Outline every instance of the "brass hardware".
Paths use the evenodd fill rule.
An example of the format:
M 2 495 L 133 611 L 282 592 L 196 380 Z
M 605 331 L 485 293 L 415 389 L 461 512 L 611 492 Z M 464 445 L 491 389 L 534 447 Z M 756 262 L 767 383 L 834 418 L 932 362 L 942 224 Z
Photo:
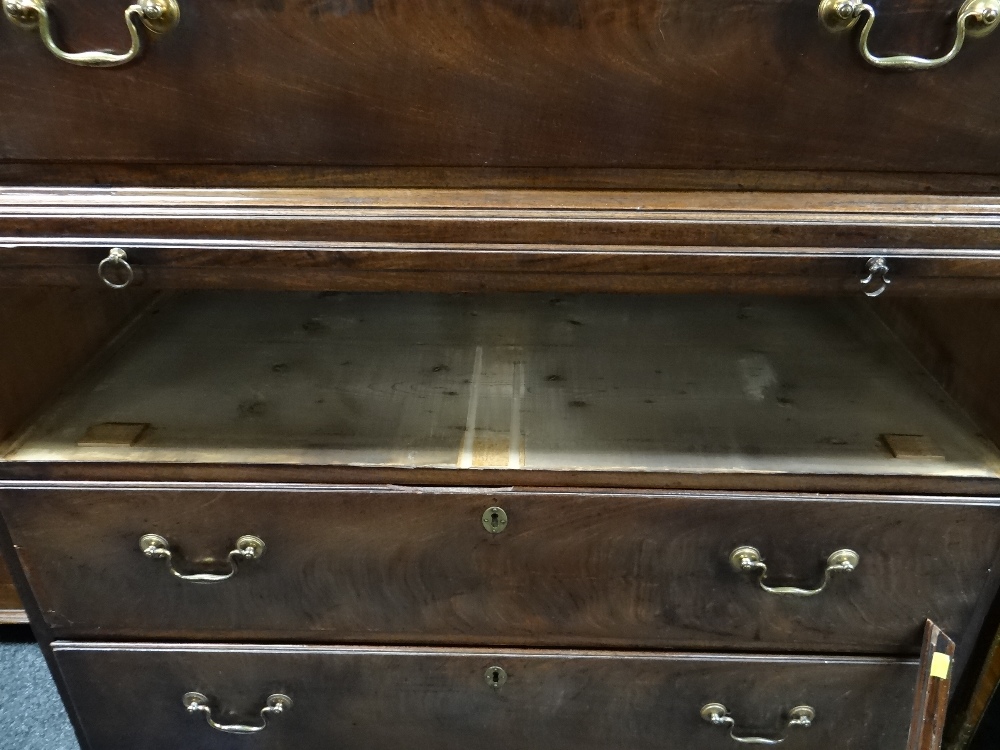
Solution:
M 877 297 L 886 291 L 887 287 L 893 282 L 888 278 L 889 270 L 886 258 L 878 256 L 867 259 L 867 267 L 868 275 L 861 280 L 861 285 L 866 288 L 874 282 L 876 276 L 880 277 L 879 286 L 873 290 L 865 290 L 865 295 L 869 297 Z
M 821 21 L 830 32 L 844 32 L 853 28 L 863 14 L 868 16 L 860 34 L 858 45 L 862 57 L 870 64 L 880 68 L 911 71 L 932 69 L 943 66 L 955 58 L 963 46 L 966 36 L 983 37 L 994 31 L 1000 20 L 1000 0 L 965 0 L 958 12 L 955 41 L 950 51 L 938 58 L 931 59 L 907 55 L 897 55 L 882 57 L 873 55 L 868 48 L 868 39 L 876 17 L 874 8 L 862 0 L 821 0 L 818 12 Z
M 136 15 L 148 31 L 154 34 L 162 34 L 171 30 L 179 22 L 180 12 L 177 0 L 142 0 L 129 6 L 123 14 L 131 39 L 130 49 L 123 53 L 95 51 L 72 53 L 62 50 L 55 42 L 52 31 L 52 23 L 45 0 L 3 0 L 5 13 L 12 22 L 28 31 L 38 29 L 43 43 L 56 58 L 71 64 L 90 67 L 111 67 L 123 65 L 135 59 L 142 50 L 142 41 L 135 20 Z
M 500 507 L 495 506 L 489 508 L 483 513 L 482 520 L 483 527 L 492 534 L 498 534 L 505 530 L 509 521 L 506 512 Z
M 487 684 L 494 689 L 498 689 L 502 687 L 507 680 L 507 674 L 505 670 L 498 666 L 494 666 L 487 669 L 484 676 Z
M 734 549 L 730 556 L 730 563 L 735 570 L 741 572 L 754 572 L 758 574 L 757 579 L 761 589 L 774 594 L 804 597 L 813 596 L 823 591 L 826 587 L 834 573 L 851 573 L 856 569 L 860 561 L 858 553 L 849 549 L 838 550 L 828 557 L 822 583 L 817 588 L 811 589 L 784 586 L 776 587 L 769 586 L 763 581 L 767 578 L 768 570 L 758 549 L 750 546 L 742 546 Z
M 209 700 L 204 694 L 196 692 L 188 692 L 183 697 L 183 705 L 190 714 L 204 713 L 208 725 L 214 729 L 225 733 L 242 735 L 253 734 L 263 731 L 267 726 L 267 721 L 269 717 L 280 715 L 292 706 L 292 701 L 288 696 L 281 694 L 273 694 L 268 697 L 265 707 L 259 711 L 261 723 L 257 724 L 220 724 L 213 718 L 211 705 Z
M 781 736 L 776 738 L 769 738 L 753 736 L 736 736 L 735 731 L 735 721 L 730 715 L 725 706 L 719 703 L 710 703 L 701 708 L 700 714 L 702 719 L 715 726 L 728 727 L 731 739 L 740 744 L 777 745 L 785 742 L 787 729 L 796 727 L 805 729 L 811 727 L 816 715 L 815 709 L 809 706 L 798 706 L 789 711 L 785 729 Z
M 120 248 L 112 248 L 108 256 L 101 261 L 98 266 L 98 276 L 107 286 L 113 289 L 123 289 L 129 286 L 134 280 L 135 275 L 132 267 L 128 262 L 126 252 Z M 118 281 L 109 276 L 109 268 L 114 267 L 124 271 L 124 281 Z
M 264 542 L 258 537 L 249 535 L 241 536 L 237 541 L 234 549 L 227 554 L 227 561 L 229 570 L 224 573 L 205 572 L 185 574 L 175 568 L 173 562 L 173 555 L 169 544 L 165 538 L 156 534 L 146 534 L 140 538 L 140 548 L 147 557 L 153 559 L 163 559 L 167 561 L 168 568 L 174 576 L 183 580 L 198 583 L 214 583 L 231 579 L 237 572 L 237 560 L 257 560 L 263 555 L 265 548 Z M 206 561 L 203 565 L 207 564 L 211 565 L 213 561 Z

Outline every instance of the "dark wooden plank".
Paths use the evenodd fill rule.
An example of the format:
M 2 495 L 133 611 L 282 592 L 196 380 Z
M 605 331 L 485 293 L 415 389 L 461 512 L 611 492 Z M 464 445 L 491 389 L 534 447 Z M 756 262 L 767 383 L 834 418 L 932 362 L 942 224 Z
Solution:
M 995 195 L 1000 192 L 1000 180 L 997 175 L 840 171 L 825 171 L 607 168 L 387 167 L 336 167 L 302 164 L 292 166 L 214 164 L 143 164 L 51 161 L 37 162 L 0 161 L 0 185 L 93 187 L 98 186 L 239 188 L 374 188 L 486 189 L 633 190 L 709 190 L 896 193 L 934 195 Z
M 941 750 L 956 644 L 929 619 L 925 627 L 921 656 L 920 669 L 906 750 Z
M 935 72 L 891 75 L 862 62 L 851 34 L 833 35 L 819 25 L 813 0 L 778 0 L 709 4 L 675 0 L 547 0 L 418 0 L 338 0 L 310 3 L 259 2 L 248 5 L 216 0 L 183 4 L 180 26 L 151 43 L 143 59 L 130 66 L 101 70 L 77 68 L 55 60 L 37 37 L 5 21 L 0 27 L 0 65 L 7 71 L 31 71 L 0 81 L 0 96 L 16 113 L 0 125 L 0 159 L 137 162 L 504 167 L 648 167 L 933 172 L 995 174 L 1000 138 L 993 99 L 983 95 L 1000 54 L 996 39 L 970 41 L 955 61 Z M 933 56 L 953 43 L 956 0 L 886 0 L 880 4 L 873 49 Z M 120 48 L 127 39 L 117 0 L 62 0 L 53 13 L 61 42 L 72 50 Z
M 770 491 L 779 492 L 929 495 L 975 498 L 993 498 L 1000 494 L 1000 483 L 996 478 L 886 475 L 846 475 L 830 476 L 792 472 L 785 474 L 709 474 L 702 472 L 679 472 L 672 474 L 656 474 L 645 472 L 532 471 L 521 469 L 460 469 L 334 466 L 304 463 L 295 465 L 190 463 L 27 462 L 0 461 L 0 486 L 21 486 L 26 483 L 50 487 L 71 487 L 78 482 L 106 483 L 109 479 L 143 484 L 156 483 L 224 482 L 269 484 L 280 482 L 305 486 L 320 485 L 380 484 L 408 487 L 427 486 L 456 487 L 556 487 L 645 489 L 660 490 Z
M 916 654 L 925 618 L 931 616 L 960 633 L 982 593 L 1000 541 L 996 503 L 928 500 L 822 499 L 792 496 L 481 491 L 205 487 L 201 489 L 110 487 L 89 489 L 2 491 L 2 511 L 34 592 L 55 637 L 116 637 L 427 643 L 724 649 Z M 172 578 L 164 561 L 145 558 L 138 540 L 147 533 L 160 534 L 177 547 L 181 571 L 198 571 L 198 561 L 223 557 L 242 534 L 255 534 L 268 545 L 262 559 L 242 564 L 235 578 L 217 584 L 198 585 Z M 835 574 L 827 590 L 814 597 L 782 597 L 759 590 L 752 576 L 731 569 L 729 554 L 743 544 L 759 548 L 770 567 L 772 581 L 809 588 L 821 582 L 828 554 L 848 546 L 862 558 L 856 572 Z M 506 530 L 496 536 L 483 529 L 482 514 L 497 504 L 510 518 Z
M 893 295 L 964 293 L 1000 295 L 1000 251 L 996 242 L 1000 205 L 994 198 L 698 192 L 694 193 L 585 191 L 343 189 L 253 190 L 0 190 L 0 284 L 97 286 L 96 267 L 114 245 L 124 247 L 135 270 L 137 286 L 340 290 L 539 291 L 752 291 L 774 293 L 859 293 L 869 257 L 888 256 Z
M 0 236 L 17 244 L 4 248 L 4 263 L 10 265 L 34 246 L 72 248 L 67 239 L 134 238 L 141 245 L 173 239 L 180 261 L 185 245 L 206 239 L 225 240 L 219 247 L 252 247 L 252 240 L 269 240 L 290 251 L 296 242 L 319 242 L 299 249 L 333 249 L 353 243 L 378 243 L 374 249 L 392 249 L 392 243 L 446 244 L 466 244 L 517 250 L 519 244 L 559 245 L 561 250 L 575 250 L 574 245 L 642 246 L 651 252 L 668 247 L 698 250 L 709 248 L 784 248 L 793 254 L 809 249 L 841 256 L 855 248 L 900 248 L 900 255 L 989 260 L 997 255 L 996 227 L 1000 226 L 1000 201 L 997 197 L 750 192 L 727 190 L 711 191 L 416 189 L 386 188 L 215 189 L 7 188 L 0 190 Z
M 812 727 L 787 729 L 789 746 L 836 747 L 845 750 L 903 750 L 917 670 L 915 662 L 872 659 L 737 657 L 686 654 L 537 652 L 494 650 L 449 650 L 189 646 L 56 643 L 55 654 L 92 747 L 104 750 L 187 748 L 201 750 L 245 747 L 249 740 L 259 749 L 333 746 L 347 750 L 374 750 L 397 746 L 452 748 L 593 750 L 620 747 L 649 750 L 683 746 L 692 750 L 719 750 L 733 745 L 725 727 L 713 726 L 699 717 L 702 706 L 718 701 L 733 714 L 736 734 L 780 738 L 791 708 L 807 704 L 816 710 Z M 254 738 L 227 736 L 207 726 L 203 714 L 185 712 L 181 697 L 194 690 L 213 701 L 216 720 L 251 722 L 271 694 L 287 694 L 293 704 Z M 505 670 L 507 679 L 499 689 L 486 684 L 486 671 L 495 665 Z

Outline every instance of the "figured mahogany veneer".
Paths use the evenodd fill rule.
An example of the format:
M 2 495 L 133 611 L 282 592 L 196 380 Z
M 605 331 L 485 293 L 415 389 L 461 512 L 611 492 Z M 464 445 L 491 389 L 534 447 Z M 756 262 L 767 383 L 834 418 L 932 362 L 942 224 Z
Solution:
M 3 489 L 0 506 L 25 574 L 54 637 L 236 639 L 275 641 L 683 648 L 734 651 L 914 654 L 918 650 L 923 618 L 929 615 L 958 637 L 977 627 L 977 603 L 991 594 L 989 573 L 1000 547 L 1000 508 L 995 502 L 901 498 L 817 498 L 757 495 L 469 490 L 207 486 L 118 488 L 110 485 L 92 489 Z M 855 572 L 836 574 L 822 594 L 803 598 L 774 595 L 757 588 L 755 575 L 733 570 L 729 553 L 744 544 L 759 548 L 768 565 L 770 585 L 817 586 L 830 553 L 849 547 L 861 556 Z M 140 536 L 153 533 L 164 537 L 175 552 L 174 565 L 182 574 L 229 567 L 222 561 L 240 535 L 253 534 L 267 545 L 261 559 L 240 562 L 236 576 L 215 584 L 197 584 L 172 577 L 164 560 L 146 558 L 140 550 Z M 496 536 L 483 528 L 482 515 L 490 506 L 501 506 L 510 521 Z
M 53 653 L 79 710 L 90 718 L 85 736 L 101 750 L 190 748 L 200 750 L 238 747 L 249 739 L 265 750 L 298 746 L 374 750 L 404 744 L 419 747 L 460 747 L 589 750 L 623 747 L 652 750 L 679 745 L 694 750 L 718 750 L 732 745 L 725 728 L 710 725 L 700 717 L 701 707 L 714 701 L 725 705 L 735 717 L 737 733 L 779 737 L 791 708 L 807 703 L 817 714 L 812 728 L 790 728 L 788 746 L 842 748 L 846 750 L 904 750 L 918 676 L 917 662 L 867 658 L 760 657 L 631 652 L 537 651 L 494 649 L 392 649 L 231 645 L 227 646 L 56 642 Z M 207 726 L 204 716 L 185 712 L 181 697 L 194 690 L 213 700 L 216 721 L 260 721 L 257 714 L 271 694 L 287 694 L 293 705 L 254 738 L 229 737 Z M 506 671 L 506 681 L 496 689 L 486 682 L 486 671 L 495 665 Z
M 890 172 L 996 175 L 1000 139 L 989 81 L 1000 53 L 995 38 L 967 46 L 953 63 L 931 74 L 891 75 L 867 67 L 850 41 L 821 27 L 813 0 L 698 3 L 687 0 L 322 0 L 307 2 L 181 1 L 181 24 L 160 39 L 133 65 L 100 71 L 74 68 L 53 58 L 36 37 L 4 21 L 0 31 L 0 100 L 10 103 L 11 114 L 0 123 L 0 161 L 89 163 L 467 167 L 665 168 Z M 889 0 L 880 4 L 876 49 L 932 56 L 952 42 L 958 0 Z M 71 50 L 118 49 L 125 43 L 121 0 L 61 0 L 54 12 L 63 44 Z

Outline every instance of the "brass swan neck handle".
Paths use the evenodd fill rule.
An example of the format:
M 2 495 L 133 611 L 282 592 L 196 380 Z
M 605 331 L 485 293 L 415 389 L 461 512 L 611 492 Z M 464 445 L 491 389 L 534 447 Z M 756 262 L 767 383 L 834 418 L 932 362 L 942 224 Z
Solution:
M 826 588 L 834 573 L 852 573 L 861 562 L 858 553 L 849 549 L 837 550 L 828 556 L 822 582 L 818 587 L 809 589 L 790 586 L 771 586 L 766 583 L 768 569 L 759 550 L 750 546 L 742 546 L 733 550 L 729 558 L 731 566 L 738 572 L 751 572 L 756 573 L 759 587 L 768 593 L 787 596 L 808 597 L 821 593 Z
M 793 708 L 788 714 L 785 731 L 780 737 L 772 738 L 753 736 L 744 736 L 735 734 L 737 724 L 724 705 L 717 703 L 710 703 L 702 707 L 700 714 L 703 720 L 715 726 L 728 727 L 731 740 L 741 744 L 746 744 L 772 746 L 782 744 L 787 738 L 787 730 L 791 728 L 810 728 L 815 719 L 816 713 L 812 707 L 803 705 Z
M 950 51 L 938 58 L 926 58 L 908 55 L 877 56 L 870 51 L 868 45 L 869 36 L 876 19 L 876 10 L 863 0 L 822 0 L 818 11 L 821 22 L 830 32 L 841 32 L 851 30 L 863 16 L 868 15 L 858 40 L 859 52 L 867 62 L 878 68 L 909 71 L 934 69 L 942 66 L 953 60 L 961 50 L 967 36 L 982 37 L 994 31 L 1000 23 L 1000 0 L 965 0 L 958 13 L 955 40 Z
M 183 705 L 190 714 L 203 713 L 209 726 L 218 731 L 230 734 L 245 735 L 259 733 L 268 727 L 268 718 L 282 714 L 292 706 L 292 701 L 287 695 L 279 694 L 273 694 L 269 696 L 264 707 L 259 712 L 260 722 L 253 724 L 236 723 L 230 724 L 218 723 L 213 716 L 213 710 L 210 699 L 202 693 L 190 692 L 183 696 Z
M 222 572 L 207 571 L 192 573 L 182 573 L 174 565 L 174 554 L 165 538 L 156 534 L 145 534 L 140 539 L 140 548 L 144 555 L 151 559 L 161 559 L 165 560 L 172 575 L 185 581 L 196 583 L 215 583 L 231 579 L 237 572 L 237 560 L 257 560 L 263 555 L 265 548 L 264 542 L 256 536 L 244 535 L 237 540 L 234 549 L 227 554 L 228 571 Z M 201 565 L 214 565 L 209 562 Z
M 73 53 L 65 51 L 59 47 L 54 38 L 51 18 L 45 0 L 3 0 L 4 11 L 9 20 L 28 31 L 37 29 L 44 45 L 55 57 L 70 64 L 89 67 L 114 67 L 126 64 L 138 57 L 142 50 L 142 41 L 136 21 L 136 17 L 148 31 L 154 34 L 162 34 L 171 30 L 179 22 L 180 12 L 177 0 L 141 0 L 127 7 L 124 13 L 125 22 L 131 39 L 130 49 L 122 53 L 95 51 Z

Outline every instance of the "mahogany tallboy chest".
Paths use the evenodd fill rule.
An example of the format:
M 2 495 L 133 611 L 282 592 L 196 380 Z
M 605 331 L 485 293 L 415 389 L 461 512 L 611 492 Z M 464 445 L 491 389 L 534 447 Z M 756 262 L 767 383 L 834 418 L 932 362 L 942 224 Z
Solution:
M 4 0 L 0 34 L 0 543 L 12 583 L 0 573 L 0 619 L 30 618 L 85 749 L 480 748 L 487 750 L 716 750 L 754 744 L 830 750 L 966 749 L 1000 676 L 1000 448 L 1000 33 L 1000 0 L 481 0 L 82 0 Z

